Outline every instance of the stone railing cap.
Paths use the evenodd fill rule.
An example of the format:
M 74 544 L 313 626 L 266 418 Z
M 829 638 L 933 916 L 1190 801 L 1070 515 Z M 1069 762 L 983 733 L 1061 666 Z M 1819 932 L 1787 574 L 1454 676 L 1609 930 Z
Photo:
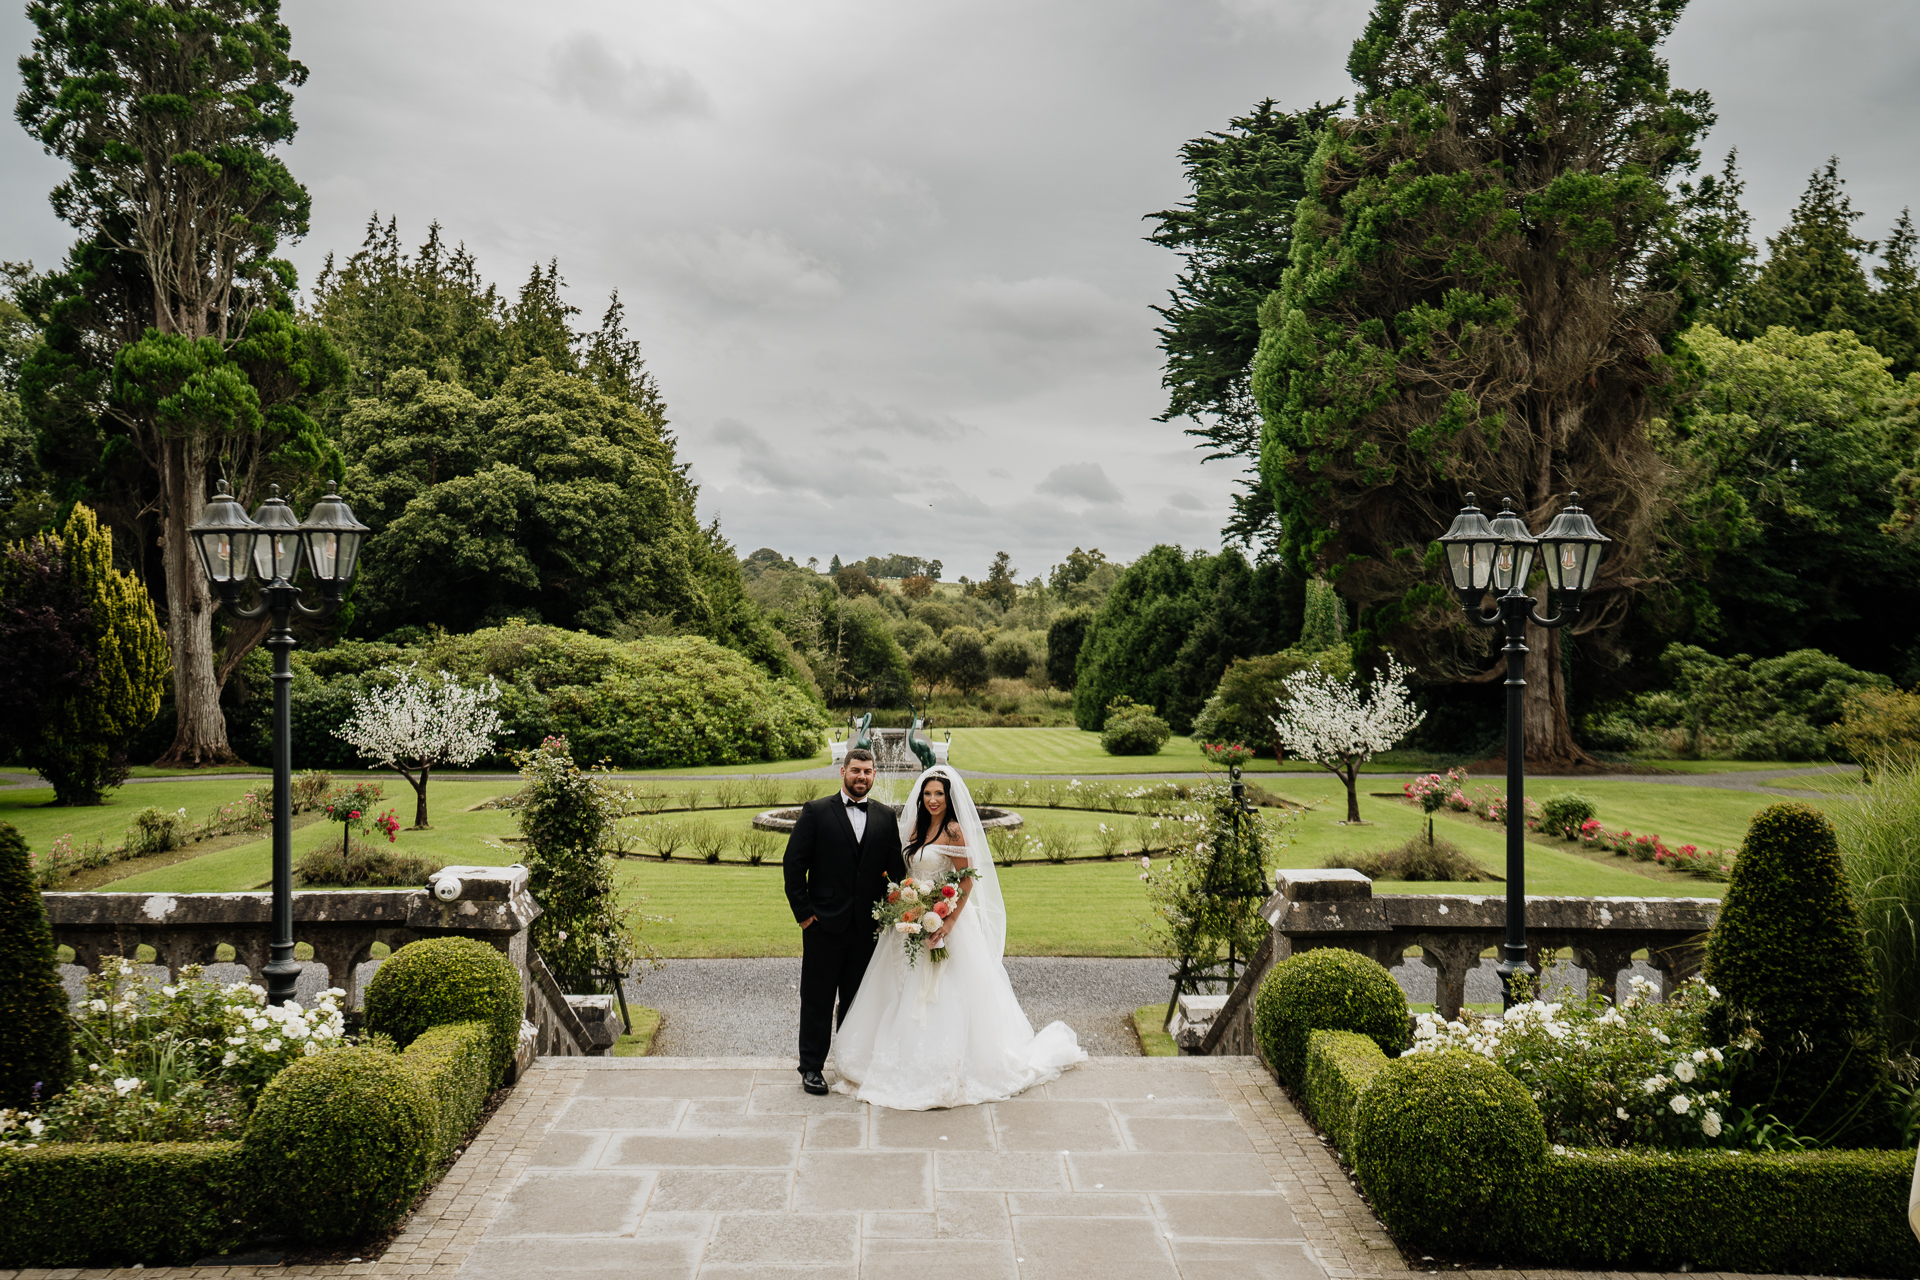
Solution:
M 1371 879 L 1356 870 L 1335 868 L 1282 869 L 1275 872 L 1276 889 L 1292 901 L 1346 901 L 1371 899 Z

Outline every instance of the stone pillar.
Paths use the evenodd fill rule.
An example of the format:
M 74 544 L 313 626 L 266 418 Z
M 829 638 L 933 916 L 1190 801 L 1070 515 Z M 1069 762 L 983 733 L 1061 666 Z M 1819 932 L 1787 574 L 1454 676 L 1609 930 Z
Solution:
M 1457 1019 L 1465 999 L 1465 982 L 1468 971 L 1478 967 L 1483 941 L 1476 936 L 1438 937 L 1423 934 L 1418 939 L 1423 963 L 1437 972 L 1435 1007 L 1437 1013 L 1449 1020 Z

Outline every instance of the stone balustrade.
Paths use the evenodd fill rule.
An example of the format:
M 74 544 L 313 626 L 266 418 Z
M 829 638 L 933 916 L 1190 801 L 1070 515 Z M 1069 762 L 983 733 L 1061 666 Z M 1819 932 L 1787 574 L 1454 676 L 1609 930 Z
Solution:
M 293 935 L 312 949 L 314 962 L 326 969 L 331 984 L 347 991 L 346 1008 L 358 1008 L 363 999 L 359 976 L 378 942 L 393 951 L 417 939 L 445 936 L 475 937 L 503 952 L 521 976 L 525 1006 L 521 1055 L 605 1055 L 619 1036 L 618 1017 L 606 1014 L 611 997 L 565 995 L 529 944 L 528 928 L 542 910 L 528 892 L 525 868 L 455 866 L 436 871 L 426 889 L 309 891 L 293 894 Z M 155 965 L 172 974 L 189 965 L 242 967 L 257 982 L 270 955 L 271 894 L 54 893 L 43 895 L 56 946 L 71 948 L 75 966 L 96 972 L 103 957 L 134 956 L 142 946 L 152 948 Z M 232 948 L 232 961 L 221 960 L 222 945 Z
M 1373 895 L 1371 880 L 1353 870 L 1321 869 L 1277 871 L 1276 892 L 1261 909 L 1273 929 L 1237 985 L 1216 1010 L 1210 1001 L 1197 1001 L 1179 1017 L 1182 1051 L 1213 1055 L 1255 1054 L 1252 1033 L 1253 996 L 1272 965 L 1297 953 L 1335 946 L 1365 954 L 1390 969 L 1401 964 L 1409 949 L 1419 947 L 1421 963 L 1437 971 L 1436 1010 L 1450 1018 L 1457 1016 L 1464 999 L 1467 972 L 1479 965 L 1482 952 L 1504 943 L 1506 902 L 1503 895 Z M 1540 972 L 1542 952 L 1567 953 L 1605 995 L 1615 997 L 1618 976 L 1642 949 L 1661 978 L 1661 996 L 1698 971 L 1703 954 L 1700 942 L 1718 917 L 1718 899 L 1529 897 L 1526 901 L 1529 962 Z

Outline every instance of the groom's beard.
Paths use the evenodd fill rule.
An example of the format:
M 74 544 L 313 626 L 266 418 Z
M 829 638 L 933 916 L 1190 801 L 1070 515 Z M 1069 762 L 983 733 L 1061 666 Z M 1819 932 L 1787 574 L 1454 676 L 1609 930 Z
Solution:
M 843 783 L 848 794 L 856 800 L 864 798 L 870 791 L 873 784 L 872 779 L 845 779 Z

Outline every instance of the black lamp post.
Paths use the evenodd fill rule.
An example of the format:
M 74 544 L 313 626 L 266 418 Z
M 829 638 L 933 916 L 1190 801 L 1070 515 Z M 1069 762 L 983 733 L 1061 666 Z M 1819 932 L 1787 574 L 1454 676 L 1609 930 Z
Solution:
M 1525 818 L 1523 697 L 1526 623 L 1551 630 L 1564 626 L 1577 615 L 1581 598 L 1594 581 L 1607 539 L 1578 506 L 1578 493 L 1570 494 L 1569 505 L 1535 538 L 1507 499 L 1491 522 L 1476 508 L 1474 493 L 1440 541 L 1445 547 L 1454 587 L 1469 618 L 1481 626 L 1505 627 L 1507 667 L 1507 889 L 1506 940 L 1498 966 L 1505 1009 L 1514 1006 L 1513 978 L 1535 974 L 1527 962 L 1524 855 Z M 1526 586 L 1537 553 L 1547 582 L 1550 617 L 1541 617 Z M 1495 598 L 1492 614 L 1481 613 L 1482 600 L 1490 591 Z
M 296 643 L 289 627 L 294 614 L 323 617 L 336 611 L 355 570 L 359 548 L 369 530 L 357 521 L 346 504 L 331 492 L 313 507 L 306 522 L 299 522 L 273 485 L 270 496 L 250 519 L 223 479 L 190 531 L 218 603 L 243 620 L 271 615 L 273 626 L 265 643 L 274 654 L 273 804 L 273 892 L 271 958 L 263 969 L 270 1004 L 281 1005 L 293 998 L 300 965 L 295 959 L 291 917 L 290 782 L 290 653 Z M 303 605 L 293 581 L 303 563 L 323 594 L 318 608 Z M 258 583 L 261 600 L 242 608 L 239 593 L 251 577 Z

